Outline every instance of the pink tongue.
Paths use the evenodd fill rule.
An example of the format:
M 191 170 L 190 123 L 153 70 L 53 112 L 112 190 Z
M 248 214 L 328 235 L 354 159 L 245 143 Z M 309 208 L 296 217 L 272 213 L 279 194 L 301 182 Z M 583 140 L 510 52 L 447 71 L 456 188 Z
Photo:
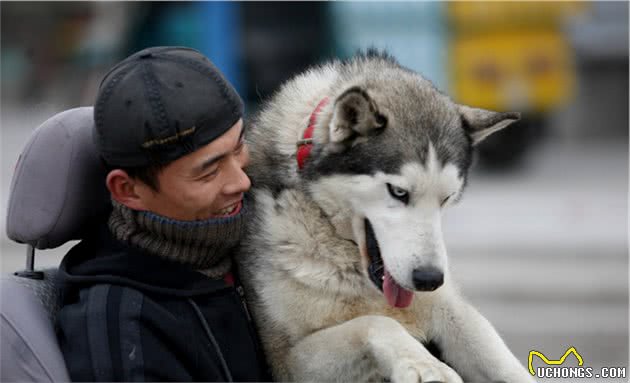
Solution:
M 389 272 L 385 270 L 383 286 L 383 291 L 389 305 L 393 307 L 402 308 L 408 307 L 411 303 L 413 298 L 413 292 L 405 289 L 398 285 L 391 276 Z

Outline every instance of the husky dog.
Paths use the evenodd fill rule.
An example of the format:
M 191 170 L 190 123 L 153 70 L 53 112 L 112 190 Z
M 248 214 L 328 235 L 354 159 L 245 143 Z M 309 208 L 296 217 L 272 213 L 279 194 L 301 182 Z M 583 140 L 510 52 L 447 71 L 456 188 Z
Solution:
M 518 113 L 499 113 L 458 105 L 437 90 L 428 80 L 405 68 L 387 54 L 371 51 L 346 61 L 335 61 L 309 70 L 286 83 L 261 110 L 252 123 L 247 136 L 252 160 L 248 173 L 252 176 L 255 218 L 238 259 L 250 306 L 275 379 L 298 381 L 366 381 L 389 379 L 395 382 L 533 382 L 488 321 L 460 297 L 449 275 L 446 252 L 441 231 L 441 211 L 458 201 L 464 187 L 474 145 L 520 118 Z

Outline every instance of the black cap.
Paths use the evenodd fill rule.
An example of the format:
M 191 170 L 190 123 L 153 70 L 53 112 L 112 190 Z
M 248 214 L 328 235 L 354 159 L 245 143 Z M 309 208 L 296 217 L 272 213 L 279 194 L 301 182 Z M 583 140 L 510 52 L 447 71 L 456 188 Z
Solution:
M 220 136 L 232 127 L 243 116 L 243 102 L 235 90 L 210 60 L 194 49 L 182 47 L 151 47 L 135 53 L 113 67 L 102 80 L 95 103 L 94 114 L 96 129 L 95 141 L 101 155 L 109 165 L 131 167 L 144 166 L 155 163 L 168 163 L 196 150 Z

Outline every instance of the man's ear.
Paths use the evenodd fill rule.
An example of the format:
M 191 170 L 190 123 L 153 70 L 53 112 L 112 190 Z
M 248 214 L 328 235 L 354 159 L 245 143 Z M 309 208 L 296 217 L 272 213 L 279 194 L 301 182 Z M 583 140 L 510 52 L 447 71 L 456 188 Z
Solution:
M 361 136 L 375 135 L 381 132 L 387 125 L 387 119 L 379 112 L 376 104 L 369 96 L 366 91 L 358 87 L 352 87 L 347 90 L 335 100 L 332 119 L 329 128 L 330 143 L 341 144 L 346 147 L 352 145 L 355 139 Z
M 457 105 L 462 118 L 463 128 L 468 132 L 475 146 L 491 134 L 500 130 L 519 120 L 521 114 L 517 112 L 496 112 L 478 108 L 474 108 L 463 105 Z
M 106 181 L 106 185 L 113 199 L 123 205 L 134 210 L 146 210 L 141 197 L 140 196 L 137 189 L 140 187 L 139 182 L 130 177 L 123 169 L 114 169 L 107 174 Z

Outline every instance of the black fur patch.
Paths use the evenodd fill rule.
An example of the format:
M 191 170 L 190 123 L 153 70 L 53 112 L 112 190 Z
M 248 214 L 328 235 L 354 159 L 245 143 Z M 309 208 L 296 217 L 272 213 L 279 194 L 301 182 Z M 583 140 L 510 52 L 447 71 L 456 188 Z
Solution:
M 323 146 L 319 145 L 315 145 L 307 162 L 303 170 L 302 176 L 306 179 L 314 180 L 324 176 L 328 176 L 336 174 L 358 175 L 362 174 L 367 175 L 372 175 L 379 171 L 390 174 L 395 174 L 399 172 L 402 165 L 402 156 L 389 156 L 375 155 L 370 148 L 374 145 L 357 145 L 339 153 L 332 153 L 327 155 L 323 155 Z M 377 140 L 379 136 L 375 136 L 370 140 Z

